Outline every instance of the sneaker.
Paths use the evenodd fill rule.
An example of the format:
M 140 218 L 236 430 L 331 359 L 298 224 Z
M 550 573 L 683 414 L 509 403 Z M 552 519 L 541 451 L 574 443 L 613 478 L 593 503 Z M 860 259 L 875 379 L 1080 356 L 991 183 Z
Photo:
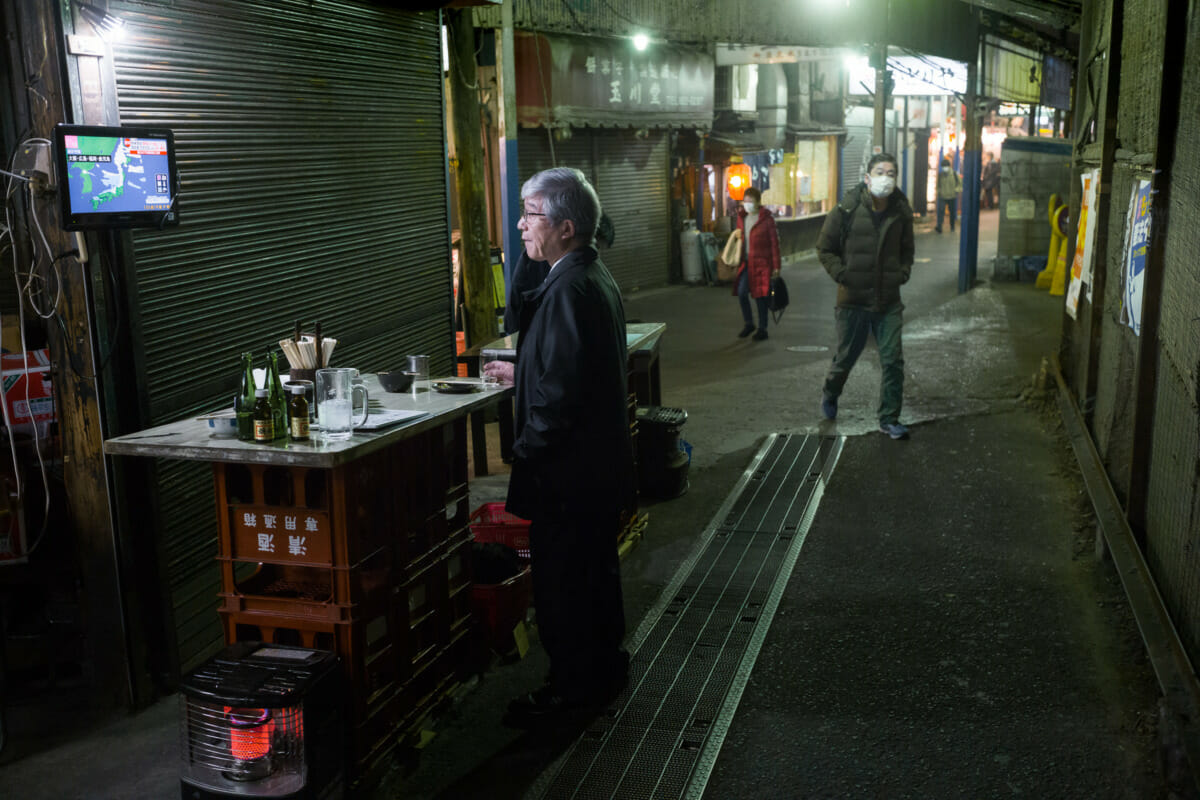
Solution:
M 744 338 L 748 336 L 755 331 L 755 327 L 751 324 L 747 324 L 738 334 L 738 338 Z
M 823 398 L 821 402 L 821 410 L 825 419 L 830 420 L 835 420 L 837 415 L 837 398 Z
M 886 434 L 895 440 L 905 440 L 909 438 L 909 429 L 904 425 L 897 422 L 890 423 L 886 422 L 880 422 L 880 431 Z
M 768 339 L 768 333 L 766 329 L 758 329 L 754 334 L 752 338 L 755 341 L 762 341 Z

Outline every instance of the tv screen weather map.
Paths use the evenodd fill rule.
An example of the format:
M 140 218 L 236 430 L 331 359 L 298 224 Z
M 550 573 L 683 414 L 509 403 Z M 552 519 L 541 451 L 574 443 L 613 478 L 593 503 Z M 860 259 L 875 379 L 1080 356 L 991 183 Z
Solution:
M 166 139 L 68 135 L 64 139 L 71 209 L 75 213 L 110 213 L 157 211 L 169 211 L 171 203 L 167 143 Z

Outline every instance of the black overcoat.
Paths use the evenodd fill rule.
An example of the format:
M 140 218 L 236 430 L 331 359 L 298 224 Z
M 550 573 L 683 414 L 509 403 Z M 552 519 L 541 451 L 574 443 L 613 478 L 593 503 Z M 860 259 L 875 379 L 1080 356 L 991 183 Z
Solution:
M 591 246 L 571 251 L 555 266 L 540 286 L 523 294 L 515 373 L 514 461 L 509 484 L 507 511 L 526 519 L 567 514 L 613 514 L 633 507 L 635 487 L 627 396 L 625 319 L 620 294 L 613 278 Z

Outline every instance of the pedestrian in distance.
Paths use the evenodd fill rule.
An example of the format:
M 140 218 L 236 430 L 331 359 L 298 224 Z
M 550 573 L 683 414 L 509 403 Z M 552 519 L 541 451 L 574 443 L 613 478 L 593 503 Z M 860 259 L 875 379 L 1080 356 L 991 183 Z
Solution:
M 986 156 L 986 162 L 981 174 L 982 202 L 983 206 L 988 209 L 995 209 L 998 205 L 1000 177 L 1000 164 L 995 158 L 993 153 L 989 152 Z
M 748 187 L 743 197 L 742 206 L 738 211 L 737 229 L 740 233 L 743 244 L 740 264 L 734 282 L 733 292 L 739 299 L 744 325 L 737 336 L 744 338 L 752 334 L 754 342 L 767 339 L 768 307 L 771 279 L 780 274 L 781 260 L 778 235 L 773 215 L 761 205 L 761 193 L 757 188 Z M 751 308 L 751 297 L 757 307 L 758 325 L 756 330 Z
M 547 276 L 536 289 L 524 293 L 520 308 L 515 375 L 514 456 L 506 506 L 510 513 L 531 521 L 529 532 L 533 586 L 539 637 L 551 661 L 545 685 L 511 701 L 505 723 L 519 727 L 574 721 L 599 711 L 627 684 L 629 656 L 622 646 L 625 627 L 617 545 L 622 515 L 634 506 L 635 492 L 627 402 L 625 317 L 618 287 L 593 246 L 601 213 L 597 193 L 579 170 L 558 167 L 535 174 L 522 187 L 523 214 L 519 226 L 528 259 L 551 265 Z
M 901 332 L 903 307 L 899 287 L 910 279 L 914 256 L 913 211 L 907 198 L 896 187 L 897 163 L 893 155 L 882 152 L 869 159 L 865 183 L 854 186 L 826 218 L 816 246 L 820 262 L 838 286 L 835 313 L 837 344 L 832 363 L 823 385 L 821 409 L 826 420 L 837 418 L 838 402 L 850 372 L 864 348 L 869 334 L 874 337 L 879 353 L 882 377 L 878 408 L 879 429 L 893 439 L 908 439 L 909 429 L 900 422 L 904 376 Z
M 941 233 L 943 224 L 943 214 L 948 211 L 950 232 L 954 232 L 957 214 L 957 197 L 962 189 L 961 179 L 954 170 L 949 157 L 944 157 L 937 177 L 937 215 L 936 232 Z

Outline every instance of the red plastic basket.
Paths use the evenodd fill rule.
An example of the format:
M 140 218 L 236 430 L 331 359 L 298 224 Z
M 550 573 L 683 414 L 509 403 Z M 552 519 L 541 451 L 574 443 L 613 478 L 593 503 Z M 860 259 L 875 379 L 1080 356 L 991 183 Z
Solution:
M 476 541 L 488 543 L 499 543 L 516 551 L 520 558 L 527 560 L 530 558 L 529 530 L 530 522 L 504 511 L 504 502 L 492 502 L 483 504 L 473 512 L 469 520 L 469 526 Z
M 483 626 L 489 645 L 498 652 L 504 653 L 513 649 L 515 643 L 513 630 L 523 620 L 532 601 L 531 570 L 527 565 L 521 572 L 499 584 L 475 584 L 472 588 L 471 604 L 473 613 Z

